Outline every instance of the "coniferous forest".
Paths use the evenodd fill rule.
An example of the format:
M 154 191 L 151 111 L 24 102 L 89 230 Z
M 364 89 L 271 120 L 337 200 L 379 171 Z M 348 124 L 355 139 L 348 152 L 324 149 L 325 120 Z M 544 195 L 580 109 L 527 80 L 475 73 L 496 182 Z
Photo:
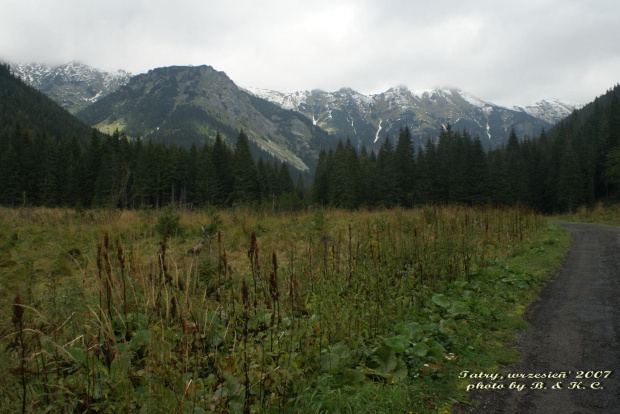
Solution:
M 339 143 L 335 151 L 322 151 L 319 157 L 312 194 L 312 202 L 338 207 L 355 208 L 362 206 L 375 207 L 412 206 L 430 204 L 461 204 L 465 205 L 494 204 L 510 206 L 519 205 L 532 207 L 541 212 L 549 213 L 573 210 L 581 205 L 592 205 L 601 200 L 615 200 L 620 177 L 620 107 L 618 103 L 619 88 L 598 99 L 581 113 L 576 112 L 549 132 L 542 131 L 539 137 L 519 140 L 513 130 L 506 145 L 496 150 L 485 152 L 479 138 L 470 136 L 466 131 L 454 131 L 449 125 L 440 132 L 437 140 L 430 140 L 414 153 L 408 128 L 401 129 L 395 147 L 387 136 L 378 154 L 368 153 L 364 147 L 358 152 L 349 141 Z
M 0 185 L 1 204 L 11 206 L 24 204 L 48 206 L 109 207 L 129 208 L 152 207 L 158 208 L 173 203 L 183 206 L 203 206 L 207 204 L 224 207 L 240 204 L 253 204 L 276 200 L 281 208 L 296 209 L 303 207 L 303 190 L 297 192 L 287 164 L 278 164 L 253 160 L 245 133 L 240 132 L 235 149 L 229 148 L 218 135 L 213 145 L 205 144 L 200 150 L 194 145 L 190 149 L 139 140 L 131 141 L 123 134 L 117 133 L 102 137 L 95 131 L 85 144 L 74 138 L 63 142 L 43 133 L 30 133 L 17 124 L 5 136 L 1 145 L 2 159 L 0 173 L 5 178 Z
M 240 130 L 234 149 L 218 135 L 212 145 L 183 147 L 127 137 L 117 132 L 109 136 L 90 129 L 67 114 L 50 100 L 12 76 L 8 67 L 0 68 L 2 84 L 2 122 L 0 130 L 0 204 L 10 206 L 22 205 L 138 208 L 142 206 L 160 207 L 170 203 L 198 207 L 208 204 L 218 206 L 276 204 L 285 209 L 302 209 L 307 203 L 352 209 L 401 206 L 458 204 L 471 205 L 487 204 L 528 206 L 545 213 L 566 211 L 603 200 L 615 200 L 620 179 L 620 107 L 618 86 L 548 131 L 542 131 L 539 137 L 519 137 L 512 131 L 507 145 L 485 153 L 480 138 L 452 129 L 449 125 L 423 147 L 413 148 L 409 129 L 405 125 L 394 140 L 386 136 L 379 152 L 355 148 L 349 140 L 319 154 L 313 183 L 305 185 L 286 164 L 254 158 L 246 134 Z
M 138 139 L 129 140 L 124 133 L 102 134 L 79 122 L 49 99 L 12 76 L 8 68 L 2 65 L 0 73 L 3 112 L 0 128 L 0 204 L 8 206 L 26 205 L 79 207 L 83 208 L 108 206 L 121 208 L 158 207 L 173 203 L 185 206 L 256 204 L 263 202 L 288 210 L 303 208 L 303 187 L 301 175 L 294 184 L 288 164 L 275 161 L 254 160 L 247 137 L 241 130 L 233 150 L 218 134 L 213 145 L 182 147 Z

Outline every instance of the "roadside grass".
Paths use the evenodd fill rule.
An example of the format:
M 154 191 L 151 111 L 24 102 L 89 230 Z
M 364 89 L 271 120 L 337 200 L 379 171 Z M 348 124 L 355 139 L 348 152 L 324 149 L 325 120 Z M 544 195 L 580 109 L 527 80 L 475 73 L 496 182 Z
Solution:
M 315 210 L 309 213 L 272 215 L 243 208 L 221 211 L 209 208 L 192 212 L 142 210 L 136 211 L 25 208 L 18 210 L 0 208 L 0 353 L 0 375 L 7 379 L 0 386 L 0 410 L 42 412 L 128 411 L 145 412 L 268 412 L 351 413 L 448 412 L 454 403 L 465 402 L 467 382 L 459 378 L 460 371 L 492 372 L 519 359 L 514 350 L 504 347 L 525 325 L 521 315 L 560 262 L 570 240 L 567 232 L 524 210 L 451 207 L 357 212 Z M 187 255 L 187 250 L 199 240 L 201 224 L 207 233 L 200 256 Z
M 568 213 L 554 216 L 552 220 L 556 221 L 577 222 L 614 226 L 620 226 L 620 203 L 610 204 L 606 204 L 599 202 L 593 207 L 582 206 L 572 213 Z
M 518 352 L 509 346 L 513 341 L 516 333 L 527 328 L 528 324 L 523 318 L 527 307 L 537 299 L 540 290 L 561 264 L 565 253 L 570 245 L 570 234 L 559 226 L 549 223 L 542 233 L 507 257 L 495 260 L 486 267 L 478 269 L 471 274 L 467 284 L 460 280 L 437 289 L 453 303 L 469 302 L 475 297 L 470 313 L 456 324 L 445 313 L 439 315 L 439 324 L 450 330 L 454 346 L 452 360 L 443 364 L 426 363 L 414 377 L 397 384 L 385 385 L 380 388 L 370 384 L 350 390 L 332 390 L 331 394 L 317 392 L 314 388 L 305 403 L 311 408 L 308 412 L 318 413 L 339 412 L 364 413 L 449 413 L 455 404 L 468 404 L 466 386 L 479 382 L 471 379 L 460 379 L 459 375 L 463 372 L 492 374 L 501 373 L 500 368 L 520 362 Z

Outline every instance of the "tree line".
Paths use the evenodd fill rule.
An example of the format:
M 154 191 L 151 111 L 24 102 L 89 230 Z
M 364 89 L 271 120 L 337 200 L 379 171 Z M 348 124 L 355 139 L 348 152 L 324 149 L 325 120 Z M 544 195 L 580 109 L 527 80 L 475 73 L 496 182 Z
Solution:
M 272 208 L 295 209 L 304 208 L 304 190 L 301 175 L 295 185 L 288 164 L 260 160 L 256 162 L 251 153 L 247 136 L 243 131 L 239 133 L 235 147 L 228 146 L 218 133 L 213 144 L 193 145 L 188 149 L 182 147 L 138 139 L 130 141 L 124 133 L 117 132 L 103 136 L 94 130 L 89 140 L 81 141 L 75 136 L 68 140 L 57 139 L 43 132 L 33 132 L 16 123 L 13 127 L 5 130 L 0 141 L 0 204 L 12 206 L 23 205 L 98 207 L 109 206 L 122 208 L 159 207 L 172 203 L 184 206 L 198 206 L 211 205 L 224 207 L 239 204 L 257 205 L 267 202 Z
M 335 150 L 320 151 L 311 196 L 311 203 L 344 208 L 410 206 L 430 204 L 475 204 L 525 205 L 546 213 L 572 210 L 582 205 L 592 205 L 599 201 L 617 201 L 620 184 L 620 106 L 618 98 L 620 91 L 617 86 L 579 112 L 573 114 L 548 132 L 542 131 L 538 137 L 519 140 L 513 129 L 505 146 L 485 153 L 479 137 L 471 137 L 467 131 L 455 131 L 449 125 L 441 130 L 436 140 L 428 140 L 426 145 L 414 151 L 410 132 L 407 127 L 401 128 L 394 145 L 388 136 L 377 152 L 369 152 L 364 146 L 358 151 L 349 140 L 339 142 Z

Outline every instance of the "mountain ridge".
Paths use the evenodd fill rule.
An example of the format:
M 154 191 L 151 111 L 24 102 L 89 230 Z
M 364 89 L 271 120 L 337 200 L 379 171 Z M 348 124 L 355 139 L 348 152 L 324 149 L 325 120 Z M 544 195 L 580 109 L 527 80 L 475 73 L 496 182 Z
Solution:
M 65 64 L 53 66 L 37 63 L 28 64 L 7 62 L 11 67 L 13 72 L 27 84 L 41 91 L 70 112 L 74 113 L 112 92 L 128 82 L 132 75 L 127 71 L 120 69 L 115 72 L 108 72 L 74 61 Z
M 520 135 L 536 135 L 544 128 L 548 128 L 567 116 L 579 106 L 555 99 L 551 101 L 543 101 L 524 107 L 514 107 L 510 108 L 483 100 L 457 88 L 439 88 L 411 91 L 405 86 L 397 86 L 379 94 L 364 95 L 350 88 L 342 88 L 334 92 L 328 92 L 318 89 L 285 93 L 265 89 L 249 87 L 244 88 L 248 92 L 279 105 L 283 108 L 301 112 L 318 125 L 332 134 L 338 133 L 342 136 L 356 137 L 358 142 L 371 147 L 385 134 L 396 135 L 401 126 L 408 125 L 419 146 L 426 138 L 434 136 L 440 128 L 449 123 L 458 129 L 467 129 L 473 135 L 489 138 L 486 147 L 497 147 L 506 141 L 513 126 Z M 359 136 L 360 126 L 366 135 L 375 138 L 371 141 Z M 340 119 L 334 120 L 335 110 Z
M 83 106 L 94 102 L 117 89 L 128 82 L 133 75 L 122 69 L 112 72 L 104 71 L 76 61 L 72 61 L 65 64 L 53 66 L 39 63 L 15 63 L 6 61 L 17 75 L 28 84 L 40 90 L 72 112 L 77 112 L 71 108 L 76 105 Z M 522 106 L 515 105 L 509 106 L 495 104 L 477 97 L 458 88 L 450 87 L 411 90 L 412 95 L 422 98 L 426 94 L 436 93 L 440 91 L 458 91 L 463 95 L 467 95 L 473 105 L 480 106 L 490 105 L 511 110 L 521 111 L 552 124 L 556 123 L 567 116 L 575 109 L 579 109 L 583 105 L 559 99 L 544 99 L 528 105 Z M 298 110 L 299 100 L 311 93 L 321 93 L 332 94 L 336 92 L 329 92 L 322 89 L 315 89 L 288 93 L 253 87 L 239 87 L 244 90 L 277 104 L 285 109 Z M 72 81 L 77 82 L 88 83 L 91 91 L 89 96 L 78 96 L 79 101 L 69 96 L 76 93 L 62 93 L 57 90 Z M 348 87 L 342 87 L 337 92 L 342 92 L 351 91 L 369 101 L 382 94 L 398 91 L 409 90 L 405 85 L 398 85 L 380 93 L 374 94 L 362 94 Z M 55 81 L 56 90 L 49 84 Z M 93 87 L 95 82 L 99 87 Z
M 489 102 L 457 88 L 435 88 L 410 91 L 405 85 L 396 86 L 377 94 L 366 95 L 346 87 L 330 93 L 320 89 L 285 93 L 257 88 L 239 86 L 223 72 L 206 65 L 158 68 L 133 76 L 121 69 L 113 74 L 76 62 L 58 66 L 34 65 L 14 65 L 13 70 L 23 80 L 50 97 L 83 120 L 107 133 L 120 129 L 131 135 L 153 138 L 188 145 L 189 141 L 201 142 L 213 138 L 218 130 L 232 141 L 240 129 L 244 129 L 257 147 L 302 171 L 307 171 L 316 159 L 319 147 L 334 147 L 338 140 L 348 139 L 359 148 L 363 146 L 376 151 L 387 135 L 393 140 L 404 125 L 410 129 L 414 146 L 422 146 L 430 139 L 436 139 L 438 132 L 449 124 L 455 129 L 466 130 L 473 136 L 479 136 L 487 150 L 503 145 L 513 127 L 519 136 L 537 136 L 542 129 L 548 129 L 578 106 L 557 99 L 545 101 L 523 107 L 507 107 Z M 194 79 L 194 83 L 185 85 L 183 79 L 168 76 L 137 87 L 137 79 L 145 79 L 169 71 L 192 71 L 196 68 L 211 68 L 213 85 Z M 125 96 L 124 103 L 118 100 L 113 104 L 106 104 L 108 97 L 119 93 Z M 134 100 L 135 104 L 128 104 L 126 100 Z
M 186 146 L 215 139 L 216 134 L 220 133 L 229 143 L 233 142 L 241 128 L 259 149 L 287 162 L 300 171 L 309 171 L 326 134 L 300 114 L 282 109 L 268 102 L 250 95 L 238 88 L 226 74 L 206 65 L 196 66 L 175 66 L 153 69 L 146 73 L 134 76 L 127 84 L 77 113 L 78 118 L 102 130 L 119 129 L 134 137 L 139 136 Z

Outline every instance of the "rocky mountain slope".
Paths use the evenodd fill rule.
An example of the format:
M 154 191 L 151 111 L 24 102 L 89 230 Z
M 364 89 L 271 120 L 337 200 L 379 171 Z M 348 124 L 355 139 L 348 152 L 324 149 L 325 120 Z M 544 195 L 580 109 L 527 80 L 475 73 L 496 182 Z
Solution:
M 505 143 L 513 126 L 519 136 L 537 136 L 543 128 L 548 128 L 570 113 L 575 107 L 559 101 L 545 101 L 523 108 L 515 107 L 511 109 L 482 100 L 464 91 L 457 89 L 431 89 L 419 91 L 413 91 L 401 86 L 376 95 L 364 95 L 346 87 L 335 92 L 327 92 L 320 90 L 297 92 L 288 94 L 256 88 L 246 88 L 250 93 L 274 103 L 284 108 L 300 112 L 329 133 L 342 137 L 349 136 L 358 146 L 365 145 L 370 148 L 376 148 L 387 134 L 393 138 L 401 127 L 408 126 L 417 146 L 425 143 L 427 139 L 436 137 L 441 127 L 451 124 L 454 129 L 460 130 L 467 129 L 472 136 L 479 135 L 485 147 L 491 148 Z
M 93 133 L 93 129 L 70 114 L 46 95 L 18 79 L 8 66 L 0 65 L 0 136 L 4 138 L 3 134 L 13 130 L 29 131 L 31 135 L 41 137 L 46 135 L 59 141 L 71 139 L 75 137 L 79 139 L 89 139 Z
M 42 64 L 19 64 L 9 63 L 13 72 L 27 84 L 39 90 L 71 112 L 75 112 L 93 103 L 127 83 L 131 77 L 131 74 L 123 70 L 111 73 L 94 68 L 87 65 L 75 62 L 71 62 L 66 64 L 57 66 L 50 66 Z
M 187 146 L 212 140 L 218 132 L 230 143 L 234 143 L 240 129 L 244 130 L 257 149 L 288 163 L 300 171 L 308 171 L 321 147 L 329 144 L 327 134 L 298 112 L 285 110 L 267 101 L 253 96 L 238 88 L 227 75 L 208 66 L 193 67 L 174 67 L 158 68 L 132 78 L 129 83 L 77 113 L 78 118 L 102 130 L 123 130 L 131 137 L 139 136 Z

